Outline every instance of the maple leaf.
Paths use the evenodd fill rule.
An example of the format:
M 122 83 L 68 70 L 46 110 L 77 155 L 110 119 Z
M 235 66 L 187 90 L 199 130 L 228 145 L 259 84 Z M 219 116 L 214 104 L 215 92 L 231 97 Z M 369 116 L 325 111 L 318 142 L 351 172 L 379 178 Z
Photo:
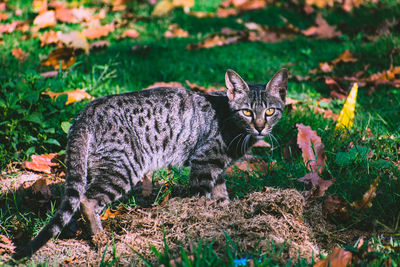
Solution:
M 26 161 L 22 163 L 23 168 L 29 169 L 35 171 L 51 174 L 51 167 L 54 166 L 59 166 L 59 163 L 52 162 L 52 160 L 59 154 L 55 153 L 51 153 L 51 154 L 44 155 L 46 154 L 38 155 L 32 155 L 32 161 Z
M 181 83 L 177 82 L 167 82 L 169 83 L 163 82 L 157 82 L 153 84 L 144 89 L 144 90 L 149 89 L 161 87 L 169 87 L 184 88 L 184 87 Z
M 60 61 L 61 63 L 61 69 L 65 69 L 74 64 L 76 60 L 74 50 L 70 48 L 58 48 L 58 49 L 51 51 L 49 55 L 46 59 L 41 62 L 41 66 L 51 66 L 55 69 L 59 69 L 60 65 Z
M 87 53 L 85 54 L 89 54 L 90 47 L 85 35 L 77 31 L 73 31 L 68 33 L 63 33 L 59 31 L 57 34 L 58 39 L 65 44 L 68 48 L 78 49 L 82 49 Z
M 325 162 L 326 157 L 324 151 L 324 146 L 321 141 L 321 139 L 316 132 L 312 130 L 310 126 L 306 126 L 302 124 L 296 124 L 297 129 L 298 127 L 297 143 L 299 147 L 300 147 L 302 151 L 302 155 L 304 163 L 307 167 L 311 169 L 312 172 L 322 172 Z M 314 146 L 314 151 L 313 149 Z M 315 149 L 315 154 L 314 152 Z
M 334 26 L 330 26 L 322 17 L 321 13 L 318 13 L 316 17 L 316 18 L 315 22 L 317 26 L 312 26 L 309 28 L 305 30 L 301 31 L 305 36 L 315 36 L 318 38 L 333 38 L 342 35 L 341 31 L 336 31 L 336 27 Z
M 90 100 L 94 98 L 89 94 L 83 90 L 79 89 L 77 89 L 75 90 L 65 92 L 61 92 L 57 93 L 48 91 L 42 93 L 42 94 L 47 95 L 52 98 L 55 99 L 61 95 L 67 95 L 68 97 L 68 99 L 65 104 L 68 105 L 75 102 L 78 102 L 84 99 L 88 99 Z
M 168 30 L 164 33 L 164 37 L 169 38 L 173 38 L 180 37 L 178 38 L 188 37 L 189 35 L 189 33 L 181 28 L 180 29 L 179 25 L 176 23 L 169 25 Z
M 338 121 L 336 125 L 336 129 L 340 129 L 345 128 L 349 129 L 352 127 L 355 110 L 355 109 L 358 87 L 357 83 L 354 83 L 354 84 L 350 92 L 342 109 L 339 115 Z
M 85 29 L 82 32 L 82 33 L 86 38 L 90 39 L 94 39 L 107 36 L 110 32 L 114 31 L 114 25 L 110 24 L 106 24 L 106 25 L 98 27 L 96 27 Z
M 312 172 L 305 175 L 305 176 L 298 179 L 297 180 L 304 183 L 309 184 L 311 183 L 312 187 L 310 194 L 318 198 L 324 196 L 326 190 L 333 184 L 334 180 L 325 180 L 319 177 L 318 173 L 314 172 Z
M 56 24 L 56 22 L 55 11 L 46 11 L 42 13 L 41 13 L 35 18 L 33 22 L 38 28 L 38 29 L 55 26 Z
M 25 61 L 28 56 L 29 56 L 29 52 L 25 52 L 20 48 L 15 48 L 13 49 L 12 50 L 12 55 L 16 58 L 21 62 Z
M 140 35 L 138 31 L 134 29 L 128 29 L 130 30 L 125 30 L 122 35 L 121 37 L 124 38 L 136 38 L 140 36 L 138 35 Z
M 32 184 L 31 188 L 34 193 L 39 193 L 46 199 L 50 199 L 52 195 L 52 194 L 48 185 L 50 182 L 51 181 L 47 178 L 41 178 L 37 180 Z
M 349 251 L 344 250 L 341 248 L 337 247 L 333 249 L 332 253 L 325 258 L 316 263 L 313 267 L 326 267 L 330 266 L 339 267 L 344 267 L 349 266 L 352 258 L 352 253 Z
M 146 173 L 142 181 L 142 193 L 143 197 L 147 197 L 151 196 L 153 188 L 152 179 L 153 172 Z

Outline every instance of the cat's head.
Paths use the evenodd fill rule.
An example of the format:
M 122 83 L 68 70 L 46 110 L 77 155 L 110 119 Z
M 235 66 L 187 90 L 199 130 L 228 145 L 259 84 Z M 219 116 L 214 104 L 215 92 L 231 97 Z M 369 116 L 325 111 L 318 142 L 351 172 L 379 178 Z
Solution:
M 227 96 L 229 99 L 229 104 L 244 125 L 248 133 L 258 139 L 262 138 L 270 133 L 273 127 L 279 120 L 282 116 L 285 105 L 285 101 L 287 89 L 287 84 L 288 74 L 287 69 L 283 68 L 275 74 L 269 82 L 265 85 L 248 85 L 234 70 L 227 70 L 225 77 L 225 79 L 227 90 Z

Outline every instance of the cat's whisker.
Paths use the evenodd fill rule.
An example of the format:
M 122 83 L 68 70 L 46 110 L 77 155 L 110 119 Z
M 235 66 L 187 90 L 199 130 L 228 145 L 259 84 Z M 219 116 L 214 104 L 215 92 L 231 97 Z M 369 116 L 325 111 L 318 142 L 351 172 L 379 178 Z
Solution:
M 227 151 L 229 151 L 230 147 L 236 139 L 242 135 L 243 135 L 245 134 L 241 133 L 239 134 L 233 138 L 229 144 L 228 143 Z
M 274 139 L 277 144 L 277 146 L 279 146 L 279 142 L 278 141 L 273 134 L 270 133 L 269 136 L 270 136 Z
M 248 143 L 251 137 L 251 135 L 249 134 L 247 134 L 242 145 L 243 145 L 242 148 L 242 153 L 245 154 L 247 150 L 248 146 Z
M 236 149 L 235 152 L 239 151 L 238 150 L 238 146 L 241 142 L 241 145 L 243 145 L 243 142 L 247 135 L 246 136 L 243 132 L 242 135 L 242 137 L 240 139 L 237 143 L 236 145 Z
M 271 137 L 271 134 L 268 134 L 268 136 L 270 140 L 271 146 L 271 150 L 273 154 L 274 146 L 273 141 Z

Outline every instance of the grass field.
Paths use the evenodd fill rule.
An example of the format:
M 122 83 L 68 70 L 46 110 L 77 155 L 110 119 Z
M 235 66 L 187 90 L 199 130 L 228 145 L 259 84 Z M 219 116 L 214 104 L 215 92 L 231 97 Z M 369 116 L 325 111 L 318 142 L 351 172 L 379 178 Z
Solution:
M 234 69 L 247 81 L 254 83 L 265 83 L 282 67 L 289 68 L 288 97 L 301 101 L 297 108 L 287 108 L 284 116 L 274 130 L 273 151 L 255 149 L 253 154 L 275 165 L 270 173 L 261 175 L 256 171 L 249 176 L 240 172 L 226 179 L 231 199 L 242 198 L 253 191 L 261 191 L 266 186 L 304 190 L 306 185 L 296 180 L 308 172 L 296 143 L 297 129 L 295 125 L 299 123 L 310 126 L 320 136 L 325 147 L 326 165 L 321 177 L 327 180 L 335 179 L 333 185 L 327 190 L 323 199 L 332 194 L 349 203 L 359 200 L 378 176 L 380 180 L 371 208 L 361 210 L 352 210 L 347 221 L 341 221 L 334 217 L 329 218 L 339 227 L 360 229 L 382 238 L 400 236 L 400 89 L 388 83 L 379 85 L 368 83 L 360 85 L 353 128 L 346 132 L 335 131 L 336 122 L 314 112 L 314 107 L 318 106 L 339 114 L 345 100 L 318 101 L 322 98 L 331 98 L 331 89 L 324 81 L 324 77 L 353 77 L 357 72 L 364 71 L 362 78 L 400 65 L 400 32 L 399 28 L 400 6 L 395 0 L 364 4 L 350 12 L 344 12 L 339 5 L 319 10 L 327 22 L 342 32 L 337 38 L 321 39 L 297 34 L 277 42 L 257 42 L 243 41 L 223 46 L 194 50 L 186 49 L 187 45 L 200 42 L 210 34 L 219 32 L 225 27 L 245 31 L 244 22 L 253 22 L 273 28 L 287 26 L 282 16 L 297 29 L 304 30 L 313 25 L 316 14 L 306 15 L 298 4 L 284 1 L 269 5 L 265 8 L 240 13 L 226 18 L 214 17 L 200 18 L 187 14 L 180 7 L 161 17 L 150 15 L 154 7 L 145 1 L 130 1 L 126 10 L 107 13 L 102 24 L 114 22 L 120 26 L 100 40 L 109 40 L 109 46 L 102 49 L 92 49 L 89 54 L 77 50 L 76 63 L 64 70 L 60 70 L 56 77 L 44 78 L 39 74 L 55 68 L 41 66 L 41 62 L 56 48 L 55 44 L 42 46 L 38 36 L 49 30 L 3 33 L 0 49 L 0 157 L 1 179 L 10 179 L 17 174 L 10 171 L 10 163 L 28 160 L 31 155 L 57 152 L 63 154 L 67 138 L 63 123 L 72 121 L 86 104 L 87 100 L 66 105 L 66 95 L 55 100 L 42 93 L 47 91 L 60 92 L 82 89 L 94 97 L 139 90 L 157 82 L 179 82 L 185 85 L 185 80 L 207 87 L 224 87 L 224 74 L 227 69 Z M 32 236 L 45 224 L 47 214 L 23 205 L 25 195 L 2 191 L 0 198 L 0 234 L 13 239 L 17 233 L 23 232 L 22 243 Z M 37 14 L 32 9 L 31 1 L 9 0 L 3 12 L 13 14 L 19 9 L 19 16 L 10 16 L 0 23 L 6 24 L 16 20 L 30 20 L 30 25 Z M 337 63 L 331 73 L 309 71 L 319 67 L 319 63 L 332 61 L 346 50 L 351 50 L 357 61 Z M 165 38 L 164 33 L 173 22 L 190 33 L 183 38 Z M 196 1 L 193 11 L 215 12 L 221 1 Z M 50 29 L 65 32 L 83 29 L 81 24 L 58 23 Z M 30 55 L 22 62 L 14 57 L 11 50 L 19 47 Z M 138 30 L 139 38 L 120 38 L 123 31 L 128 28 Z M 83 1 L 87 7 L 99 8 L 106 5 L 99 1 Z M 187 178 L 187 170 L 180 174 L 177 170 L 176 181 L 184 184 Z M 352 82 L 341 79 L 340 84 L 348 93 Z M 274 262 L 265 258 L 266 266 Z M 297 77 L 308 77 L 305 81 Z

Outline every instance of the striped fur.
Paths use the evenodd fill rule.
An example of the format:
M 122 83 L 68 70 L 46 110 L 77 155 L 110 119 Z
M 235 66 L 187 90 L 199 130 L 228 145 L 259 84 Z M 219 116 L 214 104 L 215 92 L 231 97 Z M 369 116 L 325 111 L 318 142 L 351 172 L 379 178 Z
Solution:
M 226 73 L 226 81 L 227 91 L 208 95 L 189 91 L 181 88 L 160 88 L 103 97 L 93 101 L 83 110 L 70 130 L 67 149 L 67 176 L 64 197 L 58 210 L 48 224 L 28 246 L 14 255 L 14 260 L 31 256 L 51 238 L 56 236 L 69 222 L 80 206 L 83 214 L 89 220 L 91 229 L 94 234 L 103 231 L 99 215 L 107 203 L 115 200 L 128 193 L 131 189 L 148 171 L 171 166 L 191 166 L 191 190 L 193 194 L 204 195 L 223 203 L 229 201 L 224 180 L 224 170 L 238 159 L 257 141 L 270 133 L 273 127 L 281 118 L 285 103 L 287 80 L 287 70 L 282 68 L 267 85 L 247 85 L 238 74 L 231 70 Z M 274 115 L 266 115 L 266 109 L 274 110 Z

